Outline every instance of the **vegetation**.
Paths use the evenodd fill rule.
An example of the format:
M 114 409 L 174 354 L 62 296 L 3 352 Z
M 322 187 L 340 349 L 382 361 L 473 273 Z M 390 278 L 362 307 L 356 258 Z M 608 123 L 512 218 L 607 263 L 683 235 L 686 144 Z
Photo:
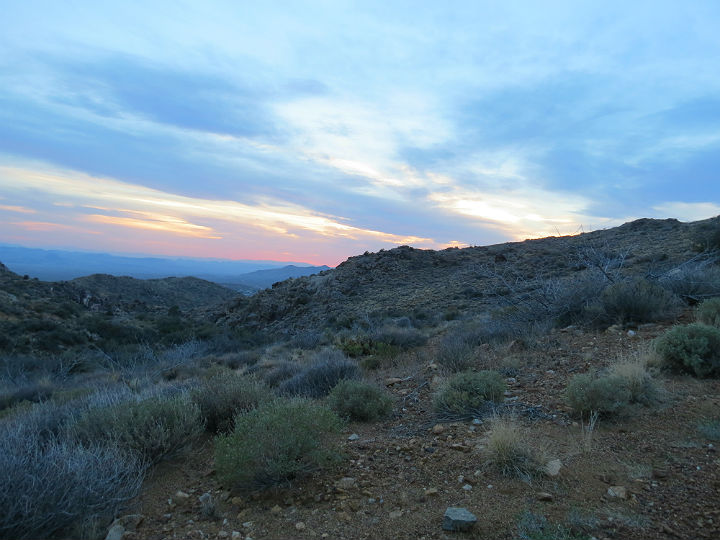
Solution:
M 381 389 L 374 385 L 361 381 L 343 380 L 336 385 L 328 396 L 328 404 L 340 417 L 365 422 L 377 420 L 387 416 L 392 409 L 392 399 Z
M 337 415 L 322 405 L 300 398 L 288 399 L 279 399 L 263 404 L 248 413 L 237 418 L 234 429 L 230 434 L 217 436 L 215 454 L 218 476 L 227 487 L 243 490 L 270 487 L 288 482 L 332 463 L 338 458 L 330 437 L 339 431 L 342 424 Z
M 360 377 L 360 369 L 356 363 L 348 359 L 338 351 L 327 350 L 317 354 L 312 363 L 279 385 L 278 390 L 279 394 L 286 396 L 299 396 L 315 398 L 325 397 L 339 382 L 345 379 L 356 379 Z
M 532 444 L 517 421 L 510 417 L 496 417 L 493 421 L 486 448 L 489 463 L 499 470 L 503 475 L 529 479 L 540 474 L 545 461 L 543 454 L 538 447 Z
M 694 323 L 689 325 L 673 327 L 655 341 L 655 348 L 663 367 L 674 371 L 687 372 L 699 377 L 715 377 L 720 376 L 720 328 L 700 323 Z
M 201 382 L 200 386 L 194 389 L 191 394 L 193 402 L 198 405 L 206 430 L 215 433 L 228 432 L 232 429 L 236 415 L 252 410 L 268 398 L 269 390 L 265 385 L 256 380 L 231 373 L 221 373 Z
M 434 397 L 434 407 L 437 414 L 460 417 L 480 415 L 484 405 L 488 402 L 502 402 L 507 386 L 501 374 L 494 371 L 484 370 L 479 372 L 472 372 L 468 371 L 459 373 L 451 377 L 438 391 Z
M 630 402 L 631 394 L 627 386 L 625 379 L 617 375 L 605 375 L 599 376 L 592 373 L 574 375 L 567 386 L 565 392 L 565 398 L 568 404 L 577 415 L 585 415 L 594 411 L 606 414 L 618 413 Z
M 699 304 L 696 311 L 696 320 L 701 323 L 717 327 L 720 327 L 720 297 L 706 300 Z
M 189 395 L 183 393 L 176 395 L 151 397 L 137 401 L 125 400 L 102 406 L 87 409 L 70 428 L 73 437 L 89 448 L 99 444 L 137 453 L 150 463 L 155 463 L 183 449 L 201 433 L 204 427 L 200 407 L 191 401 Z
M 642 279 L 637 279 L 628 281 L 621 281 L 608 286 L 602 293 L 600 301 L 602 309 L 602 319 L 610 323 L 617 323 L 621 324 L 631 322 L 640 323 L 671 319 L 678 313 L 680 305 L 677 298 L 658 284 Z

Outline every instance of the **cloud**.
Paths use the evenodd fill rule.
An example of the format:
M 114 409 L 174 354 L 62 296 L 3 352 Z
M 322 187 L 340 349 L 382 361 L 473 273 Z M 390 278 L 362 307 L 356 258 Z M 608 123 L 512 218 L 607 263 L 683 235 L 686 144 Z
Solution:
M 672 217 L 684 221 L 692 221 L 701 220 L 720 215 L 720 204 L 708 202 L 689 203 L 683 202 L 670 202 L 655 206 L 652 208 L 663 217 Z
M 8 211 L 11 212 L 31 214 L 36 213 L 36 211 L 32 209 L 20 206 L 8 205 L 0 205 L 0 210 Z

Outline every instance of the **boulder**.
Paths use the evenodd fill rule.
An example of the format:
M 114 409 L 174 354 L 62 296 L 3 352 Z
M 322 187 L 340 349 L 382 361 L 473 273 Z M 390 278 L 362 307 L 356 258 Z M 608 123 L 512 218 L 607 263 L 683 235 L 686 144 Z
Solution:
M 442 528 L 448 531 L 467 531 L 471 529 L 477 521 L 476 515 L 474 515 L 465 508 L 455 507 L 450 507 L 445 511 Z

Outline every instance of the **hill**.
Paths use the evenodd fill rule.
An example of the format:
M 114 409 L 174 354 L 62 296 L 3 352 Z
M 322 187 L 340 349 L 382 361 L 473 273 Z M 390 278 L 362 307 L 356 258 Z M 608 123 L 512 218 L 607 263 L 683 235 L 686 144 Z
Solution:
M 300 267 L 293 265 L 288 265 L 280 268 L 258 270 L 240 275 L 231 283 L 227 283 L 226 286 L 248 295 L 253 294 L 258 291 L 270 287 L 275 283 L 284 281 L 288 279 L 312 275 L 330 269 L 328 266 L 304 266 Z
M 490 314 L 515 302 L 519 295 L 528 295 L 534 290 L 551 285 L 560 289 L 599 272 L 619 272 L 624 275 L 651 276 L 658 277 L 698 255 L 693 244 L 699 233 L 712 224 L 713 220 L 684 224 L 676 220 L 641 219 L 615 228 L 572 236 L 552 237 L 480 247 L 452 248 L 441 251 L 415 249 L 407 246 L 351 257 L 335 269 L 277 284 L 249 298 L 238 298 L 215 313 L 215 320 L 221 324 L 264 329 L 284 334 L 322 328 L 349 328 L 364 321 L 403 316 L 415 319 L 452 318 L 459 313 Z

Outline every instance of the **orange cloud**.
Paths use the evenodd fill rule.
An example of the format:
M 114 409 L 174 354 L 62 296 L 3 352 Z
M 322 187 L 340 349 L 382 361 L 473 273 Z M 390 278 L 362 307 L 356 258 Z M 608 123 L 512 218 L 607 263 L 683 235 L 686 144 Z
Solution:
M 132 228 L 151 230 L 185 236 L 209 239 L 218 239 L 222 236 L 212 235 L 213 229 L 209 227 L 193 224 L 181 219 L 175 218 L 168 216 L 155 216 L 155 219 L 141 219 L 94 214 L 84 217 L 86 221 Z
M 35 210 L 19 206 L 7 205 L 0 205 L 0 210 L 22 213 L 33 214 L 37 212 Z

